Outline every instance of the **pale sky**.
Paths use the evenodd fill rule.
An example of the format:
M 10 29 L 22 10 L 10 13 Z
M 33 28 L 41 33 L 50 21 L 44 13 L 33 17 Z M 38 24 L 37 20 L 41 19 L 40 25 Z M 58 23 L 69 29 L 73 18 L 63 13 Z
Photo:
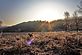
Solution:
M 4 25 L 13 25 L 23 22 L 31 21 L 36 20 L 43 20 L 50 21 L 59 19 L 64 18 L 64 12 L 67 11 L 69 12 L 72 17 L 73 12 L 78 9 L 77 6 L 81 0 L 0 0 L 0 21 L 1 19 L 4 23 Z

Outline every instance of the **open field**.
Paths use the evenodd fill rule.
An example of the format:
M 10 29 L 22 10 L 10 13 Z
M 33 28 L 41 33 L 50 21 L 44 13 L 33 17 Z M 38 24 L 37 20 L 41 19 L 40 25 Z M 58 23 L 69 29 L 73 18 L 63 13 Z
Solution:
M 0 55 L 82 55 L 82 32 L 77 32 L 79 33 L 73 32 L 32 32 L 34 33 L 27 32 L 29 33 L 6 33 L 0 34 Z M 30 40 L 32 40 L 30 44 L 26 43 Z

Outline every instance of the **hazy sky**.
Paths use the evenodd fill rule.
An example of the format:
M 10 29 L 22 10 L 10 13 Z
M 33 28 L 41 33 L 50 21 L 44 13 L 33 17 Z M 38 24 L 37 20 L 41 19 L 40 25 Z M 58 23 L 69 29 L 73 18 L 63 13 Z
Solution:
M 4 25 L 13 25 L 18 23 L 30 21 L 37 20 L 45 20 L 50 21 L 58 19 L 64 18 L 64 13 L 65 11 L 69 11 L 69 14 L 70 12 L 72 16 L 73 12 L 73 11 L 77 9 L 77 6 L 81 0 L 0 0 L 0 21 L 1 19 L 4 23 Z

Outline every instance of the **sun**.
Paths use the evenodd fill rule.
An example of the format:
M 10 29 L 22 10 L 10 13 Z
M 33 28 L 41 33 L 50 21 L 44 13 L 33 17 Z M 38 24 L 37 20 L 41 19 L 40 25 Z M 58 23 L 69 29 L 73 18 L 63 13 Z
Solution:
M 44 20 L 49 21 L 51 21 L 63 18 L 65 17 L 62 15 L 63 13 L 62 9 L 63 11 L 63 7 L 62 7 L 59 5 L 55 5 L 55 6 L 51 3 L 52 4 L 49 3 L 45 4 L 47 3 L 43 4 L 38 4 L 34 6 L 30 9 L 28 13 L 31 15 L 29 15 L 32 19 L 31 18 L 32 22 L 34 20 L 39 20 L 46 21 Z M 60 10 L 60 8 L 61 8 L 61 9 Z
M 50 21 L 55 20 L 58 18 L 59 18 L 59 14 L 58 11 L 55 10 L 50 8 L 45 8 L 47 9 L 43 9 L 37 12 L 37 17 L 41 19 L 42 20 Z

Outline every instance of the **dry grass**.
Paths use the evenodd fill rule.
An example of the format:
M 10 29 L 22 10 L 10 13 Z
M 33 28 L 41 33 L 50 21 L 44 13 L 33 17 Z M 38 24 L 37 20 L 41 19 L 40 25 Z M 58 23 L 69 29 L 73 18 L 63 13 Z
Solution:
M 82 32 L 77 32 L 79 33 L 73 32 L 34 32 L 32 33 L 4 33 L 1 35 L 0 36 L 0 55 L 78 55 L 82 54 Z M 32 43 L 31 44 L 31 45 L 26 44 L 26 40 L 29 40 L 33 38 L 34 39 Z

